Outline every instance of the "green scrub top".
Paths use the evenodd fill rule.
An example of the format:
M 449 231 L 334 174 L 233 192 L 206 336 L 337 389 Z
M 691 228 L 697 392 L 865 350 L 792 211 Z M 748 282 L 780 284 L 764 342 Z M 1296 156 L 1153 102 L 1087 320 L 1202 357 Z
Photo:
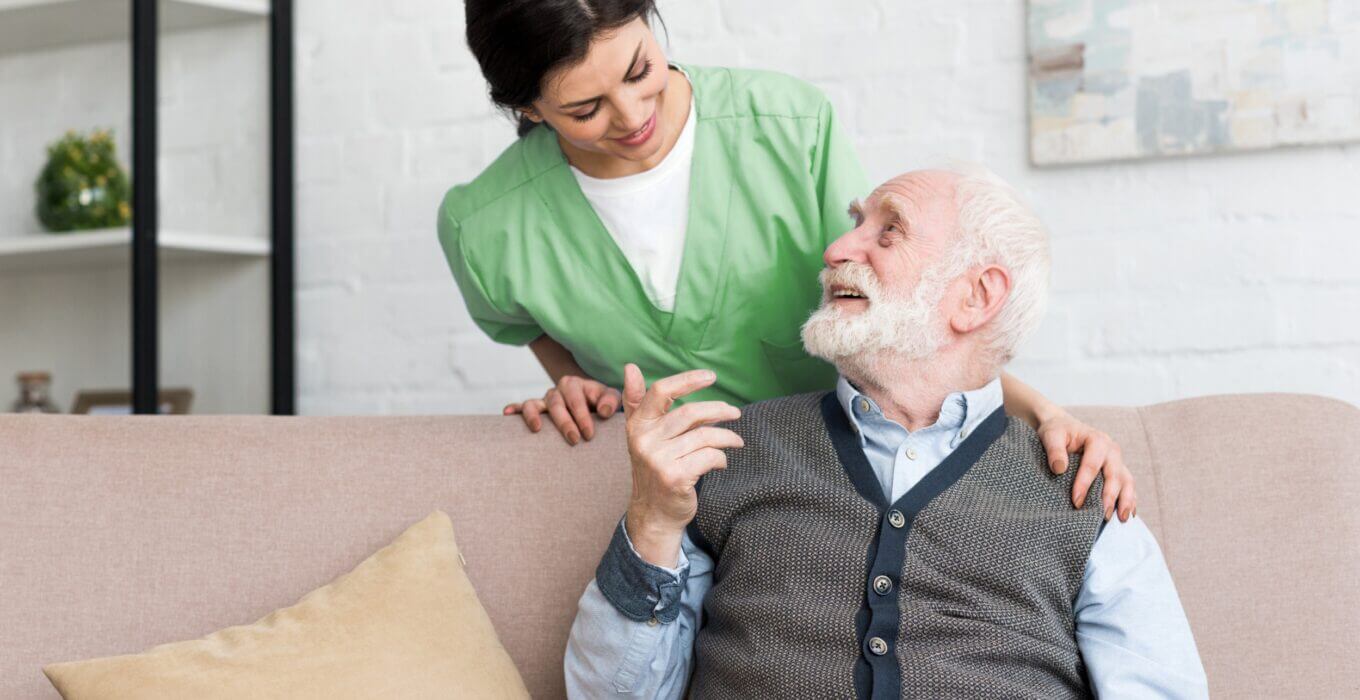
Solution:
M 472 318 L 496 342 L 523 346 L 545 333 L 567 348 L 586 372 L 607 385 L 621 388 L 625 363 L 637 363 L 649 382 L 690 369 L 714 369 L 718 382 L 688 400 L 723 400 L 739 405 L 790 394 L 834 388 L 836 373 L 830 365 L 804 353 L 799 329 L 822 298 L 818 278 L 825 246 L 853 226 L 847 211 L 850 201 L 869 192 L 867 178 L 826 97 L 817 88 L 796 79 L 772 72 L 683 66 L 692 84 L 697 115 L 687 233 L 673 312 L 653 306 L 636 273 L 579 188 L 552 130 L 540 126 L 512 145 L 473 182 L 450 189 L 437 219 L 440 242 Z

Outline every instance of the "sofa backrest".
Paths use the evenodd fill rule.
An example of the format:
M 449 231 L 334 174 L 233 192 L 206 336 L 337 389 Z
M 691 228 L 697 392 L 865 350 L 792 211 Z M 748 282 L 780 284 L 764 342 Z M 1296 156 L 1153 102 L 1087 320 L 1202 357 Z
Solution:
M 363 418 L 3 416 L 0 430 L 0 698 L 55 698 L 40 670 L 45 663 L 137 651 L 257 619 L 337 577 L 436 508 L 449 512 L 474 585 L 535 698 L 562 697 L 561 658 L 576 604 L 627 501 L 629 481 L 621 418 L 606 422 L 594 442 L 571 449 L 553 434 L 529 435 L 517 419 L 494 417 L 367 417 Z M 1137 409 L 1089 407 L 1078 414 L 1116 436 L 1139 480 L 1140 512 L 1157 534 L 1174 575 L 1216 695 L 1331 695 L 1360 688 L 1360 670 L 1350 663 L 1360 642 L 1360 516 L 1352 505 L 1360 494 L 1360 409 L 1316 397 L 1273 395 L 1203 398 Z

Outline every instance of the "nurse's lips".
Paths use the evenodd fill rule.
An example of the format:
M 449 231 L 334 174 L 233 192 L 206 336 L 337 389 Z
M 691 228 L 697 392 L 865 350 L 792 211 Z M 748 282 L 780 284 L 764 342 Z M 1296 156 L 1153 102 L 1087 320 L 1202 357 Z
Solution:
M 647 142 L 651 137 L 655 131 L 657 116 L 655 112 L 643 126 L 636 131 L 626 137 L 613 139 L 623 145 L 632 147 L 641 145 Z

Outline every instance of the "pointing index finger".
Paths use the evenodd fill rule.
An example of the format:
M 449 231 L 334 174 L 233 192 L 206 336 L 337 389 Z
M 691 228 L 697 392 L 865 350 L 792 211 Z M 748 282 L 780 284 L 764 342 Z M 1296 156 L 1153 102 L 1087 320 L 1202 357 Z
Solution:
M 712 385 L 716 380 L 716 374 L 710 370 L 693 370 L 655 381 L 643 397 L 638 410 L 639 417 L 646 419 L 657 419 L 664 415 L 675 400 Z

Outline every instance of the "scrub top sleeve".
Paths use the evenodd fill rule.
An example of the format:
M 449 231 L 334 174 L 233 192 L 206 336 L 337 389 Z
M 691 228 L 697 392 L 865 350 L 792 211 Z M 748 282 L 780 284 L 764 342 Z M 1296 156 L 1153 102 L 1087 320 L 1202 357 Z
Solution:
M 818 129 L 812 155 L 812 174 L 817 188 L 825 245 L 828 245 L 841 235 L 854 227 L 848 211 L 849 205 L 856 198 L 865 196 L 870 190 L 868 180 L 852 143 L 845 133 L 830 102 L 826 100 L 821 107 L 818 117 Z
M 463 246 L 461 226 L 446 212 L 441 210 L 438 225 L 439 238 L 451 270 L 471 318 L 493 341 L 504 344 L 521 346 L 526 345 L 544 334 L 542 330 L 530 315 L 511 300 L 500 303 L 487 294 L 473 263 L 467 256 Z

